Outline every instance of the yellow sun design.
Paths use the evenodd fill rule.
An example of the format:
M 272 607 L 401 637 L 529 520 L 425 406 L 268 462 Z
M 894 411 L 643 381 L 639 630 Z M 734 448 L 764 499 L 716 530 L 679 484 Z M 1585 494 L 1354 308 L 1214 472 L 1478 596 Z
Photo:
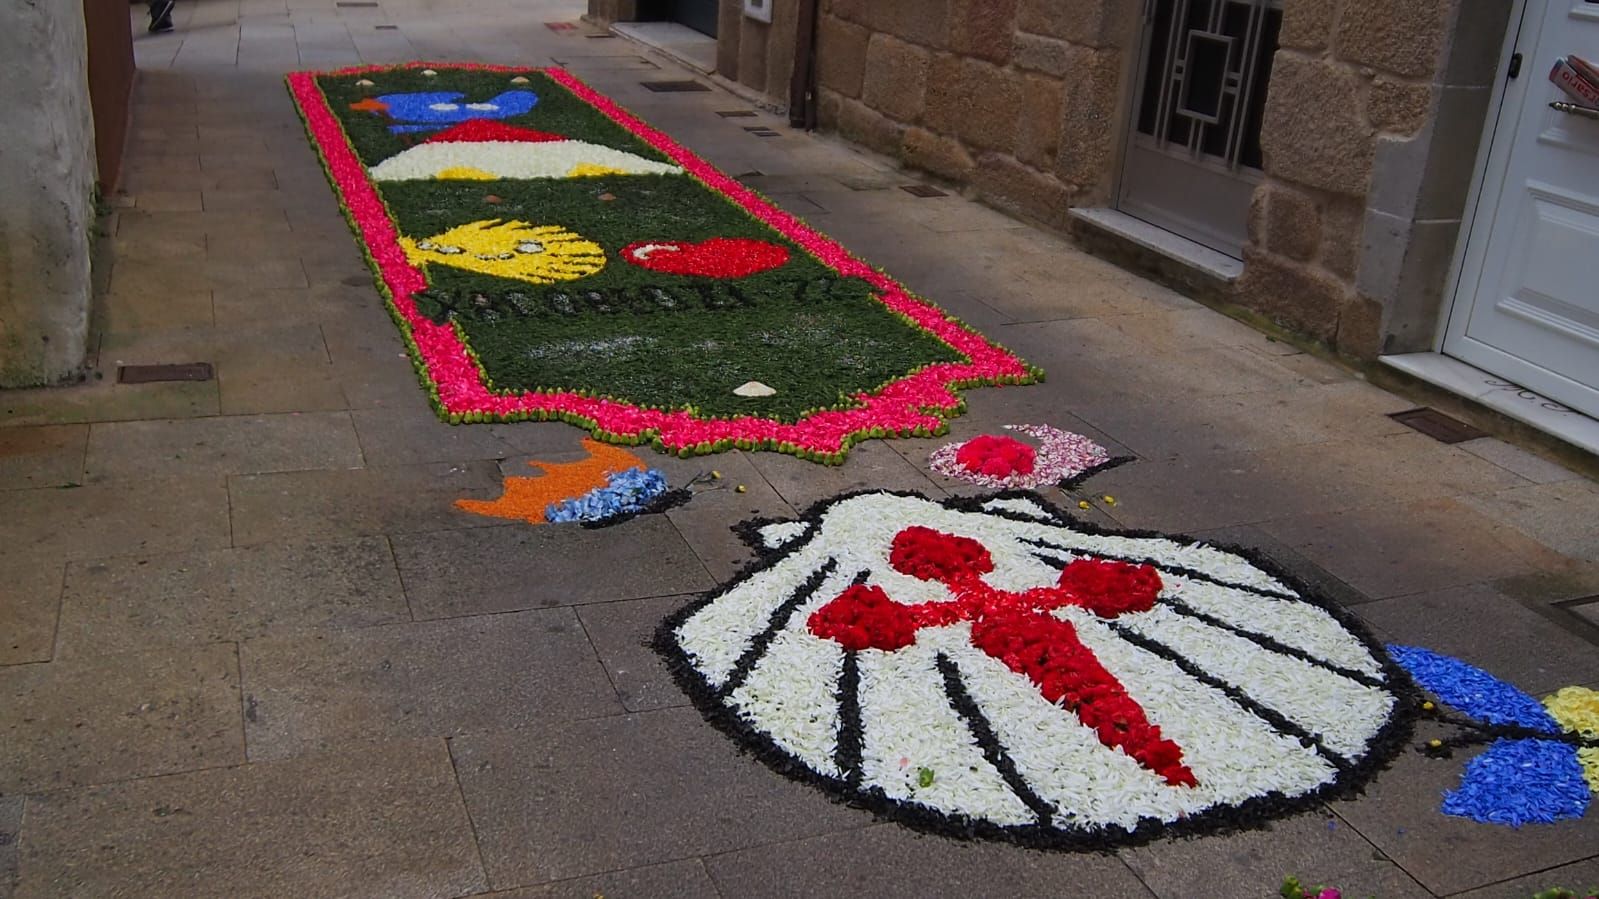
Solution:
M 427 238 L 401 237 L 400 242 L 410 262 L 419 266 L 438 264 L 494 276 L 544 284 L 575 280 L 599 272 L 607 264 L 604 250 L 597 244 L 559 226 L 537 226 L 520 221 L 483 220 L 464 224 Z

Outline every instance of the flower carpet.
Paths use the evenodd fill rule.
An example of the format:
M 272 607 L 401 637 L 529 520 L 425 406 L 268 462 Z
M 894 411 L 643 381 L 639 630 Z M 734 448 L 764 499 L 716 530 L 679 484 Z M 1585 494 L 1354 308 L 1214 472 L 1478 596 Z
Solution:
M 1026 489 L 1055 486 L 1069 489 L 1098 473 L 1129 461 L 1128 457 L 1111 457 L 1107 450 L 1086 437 L 1046 425 L 1005 425 L 1006 430 L 1022 434 L 1036 442 L 1036 446 L 1007 435 L 985 434 L 967 441 L 947 444 L 933 451 L 929 457 L 930 469 L 941 475 L 991 488 Z
M 457 509 L 478 515 L 520 521 L 533 525 L 549 523 L 579 523 L 589 527 L 602 527 L 644 514 L 663 511 L 687 501 L 691 494 L 685 489 L 671 489 L 663 472 L 648 468 L 628 450 L 585 439 L 582 445 L 586 458 L 573 462 L 531 461 L 527 464 L 541 473 L 536 477 L 509 476 L 504 479 L 502 496 L 494 500 L 461 499 L 454 502 Z
M 683 455 L 739 448 L 776 450 L 835 464 L 859 438 L 940 433 L 962 406 L 957 389 L 983 384 L 1028 383 L 1040 373 L 716 169 L 562 70 L 414 64 L 289 75 L 288 85 L 439 413 L 452 422 L 565 419 L 614 444 L 648 444 Z
M 1389 645 L 1389 652 L 1437 702 L 1426 701 L 1422 712 L 1455 731 L 1451 737 L 1430 739 L 1422 750 L 1437 757 L 1448 757 L 1458 750 L 1485 744 L 1487 748 L 1467 761 L 1459 787 L 1445 794 L 1441 809 L 1446 814 L 1482 822 L 1517 827 L 1527 824 L 1547 824 L 1585 816 L 1599 787 L 1599 691 L 1575 685 L 1562 688 L 1541 701 L 1461 660 L 1417 647 Z M 1441 705 L 1459 714 L 1448 714 Z
M 990 837 L 1043 847 L 1107 848 L 1168 835 L 1231 828 L 1294 812 L 1357 789 L 1404 746 L 1417 704 L 1412 680 L 1348 614 L 1246 551 L 1161 534 L 1100 531 L 1020 491 L 942 501 L 876 489 L 826 500 L 795 521 L 749 521 L 737 529 L 761 556 L 747 572 L 663 622 L 655 645 L 704 716 L 778 771 L 905 824 L 950 835 Z

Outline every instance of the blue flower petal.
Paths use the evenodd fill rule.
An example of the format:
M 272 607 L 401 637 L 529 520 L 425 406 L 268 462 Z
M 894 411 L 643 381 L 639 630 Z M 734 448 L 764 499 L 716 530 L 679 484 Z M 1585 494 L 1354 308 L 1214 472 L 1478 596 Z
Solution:
M 1473 819 L 1480 822 L 1516 826 L 1531 823 L 1547 823 L 1584 816 L 1589 802 L 1590 793 L 1574 746 L 1559 741 L 1520 739 L 1498 741 L 1468 763 L 1458 789 L 1445 794 L 1442 810 L 1445 814 Z
M 590 491 L 582 496 L 549 505 L 546 510 L 546 521 L 553 523 L 580 522 L 601 522 L 621 515 L 639 512 L 652 500 L 667 491 L 668 485 L 665 476 L 657 470 L 630 469 L 609 475 L 607 485 Z
M 1518 689 L 1463 661 L 1421 648 L 1390 644 L 1386 646 L 1391 656 L 1424 688 L 1446 704 L 1473 718 L 1492 724 L 1512 724 L 1557 734 L 1563 730 L 1539 702 Z

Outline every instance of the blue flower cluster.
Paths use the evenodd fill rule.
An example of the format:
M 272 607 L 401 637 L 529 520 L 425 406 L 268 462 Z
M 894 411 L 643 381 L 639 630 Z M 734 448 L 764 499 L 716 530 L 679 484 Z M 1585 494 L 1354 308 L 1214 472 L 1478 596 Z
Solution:
M 1529 823 L 1547 823 L 1584 816 L 1591 797 L 1575 747 L 1558 739 L 1500 738 L 1467 764 L 1459 788 L 1445 793 L 1442 812 L 1482 822 L 1517 826 Z M 1454 658 L 1420 648 L 1389 644 L 1389 653 L 1426 691 L 1482 725 L 1515 727 L 1556 738 L 1563 730 L 1538 700 L 1484 671 Z
M 656 469 L 630 469 L 609 475 L 607 486 L 595 489 L 577 498 L 551 504 L 546 511 L 546 520 L 551 523 L 578 522 L 602 522 L 619 516 L 636 514 L 645 510 L 649 503 L 667 491 L 669 485 L 664 475 Z

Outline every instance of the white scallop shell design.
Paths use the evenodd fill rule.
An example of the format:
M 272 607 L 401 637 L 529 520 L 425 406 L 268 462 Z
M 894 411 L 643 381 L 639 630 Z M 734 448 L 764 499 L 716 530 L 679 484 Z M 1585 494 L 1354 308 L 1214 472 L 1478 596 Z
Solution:
M 1001 836 L 1044 845 L 1105 844 L 1213 823 L 1235 823 L 1293 809 L 1376 771 L 1402 735 L 1405 687 L 1377 648 L 1317 601 L 1238 553 L 1183 539 L 1098 533 L 1031 498 L 1017 494 L 941 503 L 912 495 L 870 491 L 828 502 L 800 521 L 769 524 L 750 533 L 769 561 L 664 623 L 656 641 L 704 713 L 782 771 L 924 828 Z M 1082 558 L 1118 559 L 1155 566 L 1164 585 L 1153 608 L 1106 620 L 1076 606 L 1054 609 L 1168 738 L 1178 744 L 1197 784 L 1175 786 L 1096 736 L 1071 710 L 1049 703 L 1031 681 L 973 645 L 970 622 L 923 628 L 904 649 L 848 651 L 808 629 L 810 615 L 854 583 L 876 586 L 901 603 L 950 600 L 946 586 L 900 574 L 887 561 L 894 536 L 912 524 L 979 540 L 994 557 L 988 585 L 1010 591 L 1053 585 L 1063 564 Z

